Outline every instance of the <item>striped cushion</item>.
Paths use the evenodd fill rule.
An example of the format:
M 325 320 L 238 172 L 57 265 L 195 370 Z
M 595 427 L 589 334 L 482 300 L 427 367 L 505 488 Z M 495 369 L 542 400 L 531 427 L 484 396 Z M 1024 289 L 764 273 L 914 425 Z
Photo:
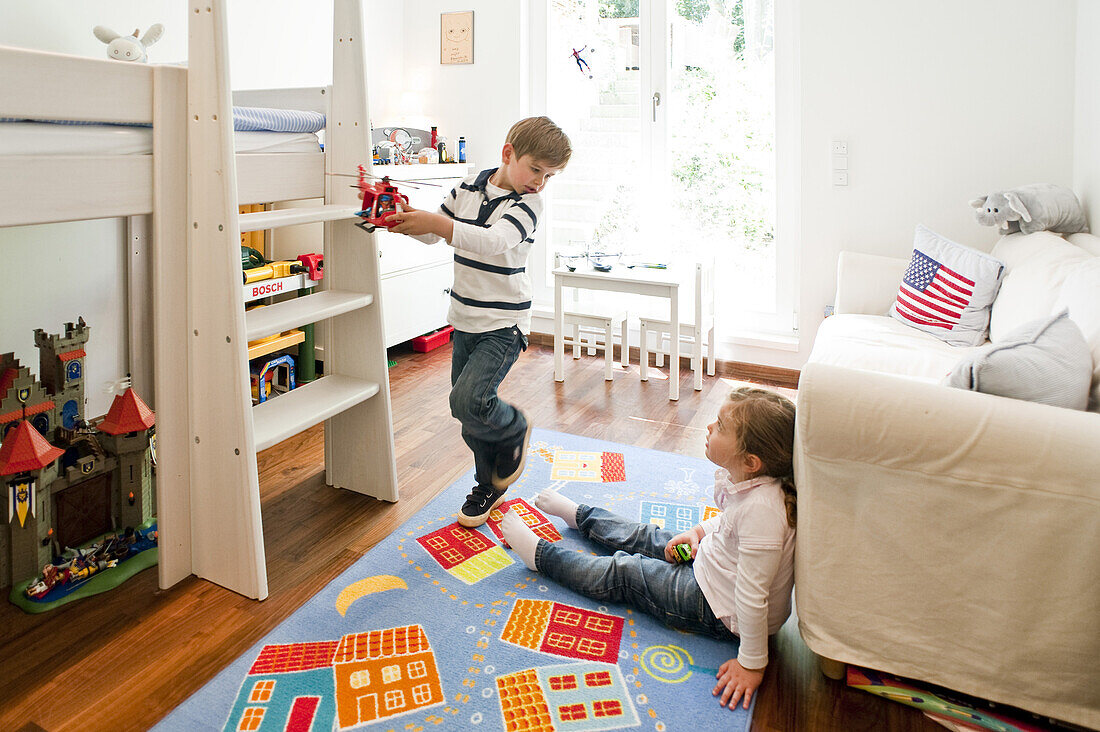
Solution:
M 259 131 L 313 133 L 325 128 L 325 115 L 315 112 L 308 111 L 245 107 L 233 107 L 234 131 Z M 39 120 L 54 124 L 76 126 L 110 124 L 98 122 L 66 120 Z M 16 118 L 0 118 L 0 122 L 12 122 L 35 121 Z M 151 127 L 147 122 L 140 124 L 124 124 L 119 126 Z
M 233 107 L 234 130 L 312 133 L 325 129 L 325 115 L 309 111 L 246 107 Z
M 1087 409 L 1093 368 L 1090 347 L 1080 329 L 1064 311 L 1055 316 L 1027 323 L 1006 336 L 1003 342 L 958 363 L 943 383 L 949 386 L 1062 407 L 1082 410 Z

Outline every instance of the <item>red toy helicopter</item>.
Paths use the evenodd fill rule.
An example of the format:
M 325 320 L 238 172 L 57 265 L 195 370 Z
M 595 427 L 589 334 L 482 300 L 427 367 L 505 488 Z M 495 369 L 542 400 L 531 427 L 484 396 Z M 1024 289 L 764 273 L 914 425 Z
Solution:
M 409 202 L 408 197 L 400 193 L 388 176 L 372 181 L 367 180 L 375 177 L 368 173 L 361 164 L 358 168 L 358 181 L 357 186 L 360 190 L 364 208 L 356 214 L 365 220 L 355 225 L 368 232 L 373 232 L 379 227 L 390 228 L 398 223 L 397 221 L 386 221 L 385 218 L 392 213 L 401 212 Z

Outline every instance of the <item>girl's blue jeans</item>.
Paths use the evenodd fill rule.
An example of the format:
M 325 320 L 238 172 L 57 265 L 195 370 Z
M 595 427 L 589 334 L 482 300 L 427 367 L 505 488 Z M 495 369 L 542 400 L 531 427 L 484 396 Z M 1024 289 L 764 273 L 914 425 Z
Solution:
M 664 548 L 675 534 L 658 526 L 630 521 L 604 509 L 580 504 L 576 517 L 577 528 L 585 537 L 616 551 L 612 556 L 592 556 L 540 539 L 535 550 L 535 564 L 538 571 L 567 587 L 599 601 L 625 604 L 650 614 L 672 628 L 710 636 L 722 640 L 733 640 L 737 638 L 713 613 L 695 578 L 692 564 L 673 564 L 664 559 Z
M 463 439 L 473 452 L 475 465 L 475 476 L 479 485 L 490 485 L 497 453 L 523 440 L 527 426 L 524 417 L 515 407 L 499 398 L 497 390 L 501 382 L 527 345 L 527 339 L 516 326 L 481 333 L 473 333 L 455 330 L 453 340 L 451 380 L 452 385 L 449 400 L 452 415 L 460 421 Z

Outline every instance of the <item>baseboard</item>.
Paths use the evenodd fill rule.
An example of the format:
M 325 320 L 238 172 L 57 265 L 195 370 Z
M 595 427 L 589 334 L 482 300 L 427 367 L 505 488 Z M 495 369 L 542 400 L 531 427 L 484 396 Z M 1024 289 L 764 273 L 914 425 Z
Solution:
M 785 388 L 797 389 L 800 370 L 744 362 L 717 360 L 715 363 L 716 376 L 733 379 L 739 379 L 764 383 Z M 554 341 L 553 334 L 533 332 L 528 335 L 531 344 L 553 348 Z M 632 362 L 638 363 L 640 359 L 640 348 L 631 345 L 629 357 Z M 681 369 L 690 369 L 690 357 L 681 355 Z M 654 354 L 650 353 L 650 364 L 655 365 Z

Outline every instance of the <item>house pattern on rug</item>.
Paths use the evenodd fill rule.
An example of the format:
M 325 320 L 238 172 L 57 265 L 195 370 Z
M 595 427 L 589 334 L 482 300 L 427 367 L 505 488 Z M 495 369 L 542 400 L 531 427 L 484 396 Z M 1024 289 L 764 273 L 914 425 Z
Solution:
M 506 511 L 515 512 L 534 533 L 541 538 L 553 543 L 561 541 L 563 537 L 554 525 L 550 522 L 548 518 L 522 498 L 518 498 L 504 503 L 491 511 L 486 525 L 501 544 L 507 548 L 507 543 L 504 539 L 500 524 Z
M 558 450 L 554 453 L 551 479 L 555 481 L 622 482 L 626 480 L 624 457 L 621 453 L 601 452 L 587 452 Z
M 639 726 L 640 722 L 618 666 L 594 663 L 578 663 L 529 669 L 496 677 L 505 732 L 554 732 L 558 730 L 573 730 L 583 732 Z
M 623 618 L 551 601 L 521 599 L 516 601 L 501 634 L 501 641 L 525 648 L 557 656 L 612 664 L 617 662 L 623 627 Z
M 580 595 L 577 603 L 522 597 L 520 593 L 548 590 L 537 574 L 513 584 L 478 584 L 517 562 L 505 551 L 499 525 L 506 509 L 516 512 L 542 539 L 562 542 L 561 532 L 527 499 L 517 497 L 493 510 L 483 530 L 462 527 L 445 514 L 400 533 L 396 551 L 415 573 L 374 575 L 344 584 L 332 606 L 342 619 L 349 620 L 351 605 L 364 596 L 415 590 L 418 585 L 435 589 L 458 612 L 478 612 L 484 621 L 435 642 L 449 648 L 449 654 L 438 655 L 420 624 L 349 633 L 329 640 L 262 646 L 240 687 L 223 730 L 343 730 L 368 726 L 379 730 L 428 729 L 452 720 L 462 728 L 497 729 L 483 703 L 496 695 L 497 721 L 505 731 L 579 732 L 640 727 L 663 732 L 669 728 L 645 692 L 644 679 L 659 685 L 682 684 L 698 672 L 712 678 L 716 669 L 697 666 L 687 651 L 658 637 L 641 644 L 633 610 L 619 616 L 603 607 L 588 609 Z M 534 442 L 529 452 L 551 464 L 552 475 L 573 474 L 558 481 L 616 482 L 626 475 L 622 453 L 567 451 Z M 696 523 L 718 511 L 697 498 L 694 503 L 676 503 L 678 493 L 647 493 L 637 509 L 640 519 L 674 529 L 682 522 Z M 505 648 L 551 657 L 555 662 L 543 665 L 502 652 Z M 453 614 L 445 605 L 429 611 L 442 617 Z M 606 502 L 616 502 L 635 495 L 603 495 Z M 403 616 L 419 609 L 401 602 Z M 452 588 L 446 576 L 462 581 Z M 526 476 L 513 488 L 522 489 Z
M 657 525 L 661 528 L 676 532 L 682 532 L 720 513 L 719 509 L 709 506 L 688 505 L 680 503 L 642 500 L 640 511 L 640 521 Z
M 481 533 L 462 526 L 455 522 L 416 540 L 440 566 L 453 576 L 467 584 L 473 584 L 514 563 L 503 548 L 489 540 Z
M 224 730 L 297 730 L 346 729 L 381 720 L 387 720 L 444 703 L 438 666 L 422 626 L 413 625 L 346 635 L 340 640 L 265 646 L 253 664 L 239 692 Z

